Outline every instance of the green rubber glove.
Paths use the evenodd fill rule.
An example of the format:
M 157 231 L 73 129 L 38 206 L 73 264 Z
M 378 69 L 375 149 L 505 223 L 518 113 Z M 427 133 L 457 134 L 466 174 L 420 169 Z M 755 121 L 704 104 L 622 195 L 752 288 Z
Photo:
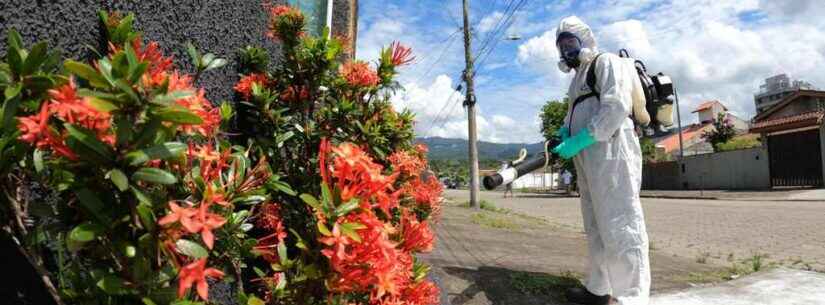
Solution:
M 558 130 L 557 131 L 556 135 L 559 136 L 562 141 L 567 140 L 569 137 L 570 133 L 569 128 L 568 129 L 565 125 L 564 127 L 562 127 Z
M 559 145 L 554 148 L 553 152 L 559 155 L 565 159 L 569 159 L 576 155 L 584 149 L 597 142 L 596 141 L 587 129 L 583 129 L 582 131 L 575 135 L 566 139 Z

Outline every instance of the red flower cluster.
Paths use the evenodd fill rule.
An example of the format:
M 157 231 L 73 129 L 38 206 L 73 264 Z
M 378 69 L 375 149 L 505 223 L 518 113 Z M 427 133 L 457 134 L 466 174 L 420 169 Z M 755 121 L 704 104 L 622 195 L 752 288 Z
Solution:
M 353 61 L 345 64 L 340 68 L 340 73 L 347 83 L 355 87 L 371 87 L 376 86 L 379 82 L 379 78 L 376 72 L 371 68 L 367 62 L 359 61 Z
M 434 244 L 434 235 L 426 221 L 420 222 L 415 216 L 406 211 L 403 212 L 401 220 L 401 227 L 403 239 L 401 246 L 405 251 L 414 252 L 422 252 L 424 253 L 432 251 Z
M 339 188 L 342 201 L 347 202 L 353 199 L 359 199 L 362 208 L 367 209 L 377 207 L 389 215 L 391 209 L 398 205 L 398 197 L 402 192 L 393 192 L 393 185 L 398 173 L 387 176 L 382 174 L 383 167 L 379 164 L 375 163 L 371 157 L 359 147 L 350 143 L 345 143 L 331 149 L 335 157 L 332 163 L 331 177 L 335 179 L 335 183 L 330 183 L 328 174 L 324 168 L 321 176 L 327 176 L 325 184 Z M 322 155 L 326 154 L 325 147 L 322 142 Z M 326 149 L 330 149 L 327 142 Z M 327 165 L 321 163 L 322 167 Z
M 191 91 L 196 93 L 188 97 L 176 100 L 176 104 L 182 106 L 201 118 L 203 122 L 197 125 L 181 125 L 180 130 L 188 134 L 192 134 L 197 133 L 210 138 L 217 130 L 220 125 L 221 118 L 220 113 L 220 109 L 212 106 L 211 102 L 205 98 L 205 91 L 202 87 L 196 91 L 192 84 L 192 78 L 188 75 L 180 75 L 178 71 L 173 71 L 168 78 L 170 92 L 177 91 Z
M 270 82 L 269 78 L 263 73 L 252 73 L 241 78 L 234 88 L 234 90 L 243 96 L 244 100 L 249 100 L 252 95 L 252 90 L 253 84 L 257 84 L 259 87 L 263 87 Z
M 309 99 L 309 92 L 306 86 L 296 86 L 292 85 L 294 86 L 290 86 L 281 93 L 280 98 L 282 101 L 294 103 L 305 101 Z
M 284 33 L 285 29 L 280 28 L 286 25 L 296 29 L 298 33 L 293 33 L 299 37 L 303 36 L 305 34 L 298 27 L 304 24 L 304 17 L 300 10 L 294 7 L 286 5 L 273 5 L 265 3 L 264 6 L 268 11 L 270 15 L 269 31 L 266 34 L 267 37 L 277 40 L 279 40 Z
M 440 211 L 441 205 L 441 194 L 443 190 L 442 184 L 434 176 L 430 176 L 425 179 L 421 177 L 411 180 L 405 187 L 406 193 L 412 196 L 419 207 L 424 208 L 432 213 L 436 214 Z
M 171 212 L 157 222 L 161 225 L 166 226 L 173 223 L 180 223 L 184 229 L 190 233 L 199 233 L 205 245 L 212 250 L 214 243 L 214 235 L 212 230 L 219 228 L 227 221 L 221 216 L 210 212 L 209 209 L 210 204 L 206 202 L 202 203 L 199 207 L 181 207 L 171 201 L 169 205 Z
M 334 271 L 328 282 L 333 293 L 364 293 L 369 295 L 371 305 L 388 304 L 419 304 L 426 305 L 438 303 L 438 291 L 432 283 L 425 282 L 417 283 L 413 281 L 413 252 L 431 251 L 434 237 L 427 223 L 417 220 L 414 214 L 403 210 L 400 227 L 383 221 L 375 214 L 374 209 L 382 210 L 387 215 L 393 215 L 389 212 L 398 206 L 398 197 L 403 191 L 393 191 L 393 184 L 403 167 L 405 171 L 418 171 L 420 161 L 405 153 L 393 153 L 394 174 L 382 175 L 382 166 L 374 162 L 368 154 L 356 145 L 347 142 L 333 148 L 327 140 L 322 140 L 320 149 L 319 164 L 322 178 L 327 185 L 332 185 L 341 191 L 341 200 L 357 199 L 361 200 L 361 208 L 335 220 L 332 224 L 332 231 L 319 238 L 319 242 L 326 246 L 321 253 L 329 259 L 330 268 Z M 332 152 L 331 166 L 327 167 L 327 155 Z M 324 217 L 319 217 L 322 226 L 326 226 Z M 400 244 L 392 240 L 403 240 Z
M 400 66 L 405 65 L 413 61 L 415 58 L 412 54 L 411 48 L 402 45 L 398 42 L 391 43 L 390 48 L 392 51 L 391 63 L 396 67 Z
M 95 133 L 99 140 L 110 145 L 114 145 L 115 138 L 110 129 L 110 115 L 93 107 L 89 103 L 89 98 L 78 96 L 74 79 L 70 78 L 68 83 L 55 89 L 49 90 L 50 100 L 42 104 L 40 114 L 19 118 L 19 129 L 23 132 L 19 139 L 42 149 L 50 148 L 57 154 L 72 160 L 76 160 L 78 156 L 65 145 L 65 135 L 58 136 L 56 132 L 49 127 L 48 122 L 51 117 L 55 117 L 66 123 L 84 128 Z
M 408 177 L 417 177 L 425 168 L 425 162 L 422 158 L 413 155 L 405 151 L 398 151 L 389 156 L 388 159 L 392 165 L 393 169 Z
M 223 272 L 214 268 L 205 268 L 206 264 L 206 258 L 196 260 L 188 265 L 182 267 L 178 275 L 179 279 L 178 297 L 182 298 L 194 283 L 198 294 L 203 300 L 208 300 L 208 285 L 206 277 L 221 278 L 224 274 Z
M 273 203 L 267 203 L 261 206 L 261 210 L 256 225 L 264 230 L 269 234 L 257 240 L 257 244 L 254 249 L 258 253 L 269 263 L 281 263 L 277 253 L 277 246 L 282 243 L 283 243 L 287 236 L 287 234 L 280 215 L 280 205 Z

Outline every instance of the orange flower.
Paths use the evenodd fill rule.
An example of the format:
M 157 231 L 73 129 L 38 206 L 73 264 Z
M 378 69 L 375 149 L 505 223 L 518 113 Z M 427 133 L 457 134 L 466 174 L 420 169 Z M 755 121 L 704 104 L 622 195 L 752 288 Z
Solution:
M 416 177 L 424 170 L 425 166 L 425 162 L 424 160 L 405 151 L 398 151 L 389 156 L 388 159 L 393 166 L 394 170 L 398 171 L 403 174 L 410 177 Z
M 268 78 L 265 74 L 261 73 L 252 73 L 241 78 L 234 88 L 234 90 L 243 96 L 244 100 L 249 100 L 252 95 L 252 90 L 253 84 L 257 84 L 258 86 L 262 87 L 270 82 Z
M 28 143 L 40 149 L 45 149 L 49 148 L 59 155 L 71 160 L 78 160 L 77 155 L 65 144 L 65 140 L 57 136 L 49 127 L 48 123 L 50 116 L 50 110 L 49 103 L 42 103 L 41 110 L 38 114 L 26 117 L 22 117 L 18 118 L 19 122 L 18 127 L 22 133 L 19 139 L 24 142 Z
M 308 100 L 309 98 L 309 92 L 306 86 L 290 86 L 282 92 L 280 96 L 280 100 L 287 102 L 295 103 Z
M 52 89 L 48 91 L 51 98 L 49 103 L 51 111 L 55 116 L 65 122 L 85 128 L 96 133 L 98 139 L 113 146 L 116 139 L 110 129 L 111 116 L 105 112 L 99 111 L 89 104 L 89 99 L 77 96 L 77 89 L 73 78 L 70 78 L 68 83 L 55 89 Z
M 390 48 L 392 51 L 392 55 L 391 60 L 392 64 L 396 67 L 404 65 L 411 62 L 416 58 L 410 54 L 412 54 L 411 48 L 402 45 L 398 42 L 391 42 Z
M 221 227 L 227 221 L 221 216 L 208 211 L 209 204 L 201 204 L 197 209 L 193 208 L 183 208 L 172 202 L 169 203 L 171 213 L 159 220 L 159 224 L 166 225 L 173 223 L 178 222 L 190 233 L 199 233 L 203 241 L 207 248 L 212 249 L 214 244 L 214 235 L 212 230 Z
M 197 292 L 201 299 L 208 300 L 208 285 L 206 277 L 217 278 L 223 277 L 224 273 L 218 269 L 212 268 L 205 268 L 206 264 L 206 260 L 204 257 L 203 259 L 199 259 L 181 268 L 178 274 L 179 283 L 178 294 L 178 298 L 183 298 L 188 290 L 195 284 Z
M 351 86 L 358 87 L 371 87 L 376 86 L 379 82 L 379 78 L 377 74 L 366 62 L 360 61 L 353 61 L 345 64 L 340 68 L 340 73 L 343 77 Z
M 403 250 L 411 252 L 422 252 L 426 253 L 433 250 L 434 235 L 426 221 L 420 222 L 419 221 L 414 214 L 404 211 L 401 219 L 402 225 L 403 241 L 400 246 Z

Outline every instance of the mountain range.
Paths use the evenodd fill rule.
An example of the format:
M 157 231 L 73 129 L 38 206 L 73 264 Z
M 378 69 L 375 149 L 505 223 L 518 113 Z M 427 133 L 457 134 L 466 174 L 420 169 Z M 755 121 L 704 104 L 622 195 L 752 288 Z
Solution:
M 426 144 L 429 148 L 428 158 L 431 160 L 468 160 L 468 147 L 469 141 L 465 139 L 446 138 L 436 137 L 425 137 L 423 138 L 416 138 L 416 142 Z M 543 151 L 543 143 L 496 143 L 480 141 L 476 143 L 478 148 L 479 160 L 512 160 L 517 158 L 520 149 L 526 148 L 529 156 Z

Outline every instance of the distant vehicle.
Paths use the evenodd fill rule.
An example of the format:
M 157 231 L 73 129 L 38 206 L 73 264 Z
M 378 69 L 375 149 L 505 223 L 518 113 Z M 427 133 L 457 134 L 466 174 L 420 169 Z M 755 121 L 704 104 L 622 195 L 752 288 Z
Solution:
M 441 181 L 445 188 L 450 189 L 456 189 L 459 187 L 459 183 L 449 178 L 442 178 Z
M 511 34 L 513 35 L 509 35 L 506 39 L 507 40 L 520 40 L 522 37 L 520 35 L 516 34 Z

